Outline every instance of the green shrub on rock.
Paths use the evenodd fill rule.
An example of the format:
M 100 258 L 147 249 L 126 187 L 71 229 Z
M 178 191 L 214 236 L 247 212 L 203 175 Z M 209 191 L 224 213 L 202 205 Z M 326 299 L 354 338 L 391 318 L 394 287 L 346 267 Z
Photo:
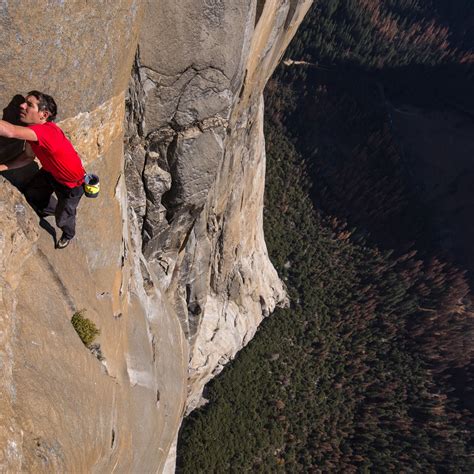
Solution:
M 83 309 L 74 313 L 71 320 L 73 326 L 85 346 L 89 348 L 95 339 L 100 333 L 100 330 L 96 326 L 94 322 L 89 319 L 84 317 L 85 310 Z

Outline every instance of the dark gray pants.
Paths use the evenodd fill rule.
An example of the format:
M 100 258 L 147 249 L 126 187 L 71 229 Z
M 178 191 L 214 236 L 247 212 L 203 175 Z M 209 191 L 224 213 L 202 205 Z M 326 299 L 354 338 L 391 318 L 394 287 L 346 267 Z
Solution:
M 75 236 L 76 214 L 76 210 L 80 200 L 84 192 L 82 185 L 72 188 L 70 188 L 57 182 L 50 173 L 40 169 L 38 172 L 26 186 L 24 192 L 26 199 L 40 216 L 55 215 L 56 224 L 63 232 L 64 238 L 71 239 Z M 57 199 L 53 196 L 53 192 L 57 195 Z

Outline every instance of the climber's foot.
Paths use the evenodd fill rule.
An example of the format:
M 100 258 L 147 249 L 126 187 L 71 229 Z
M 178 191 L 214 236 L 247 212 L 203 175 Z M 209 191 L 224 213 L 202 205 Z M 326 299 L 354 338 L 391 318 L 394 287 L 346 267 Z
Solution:
M 71 239 L 68 239 L 66 236 L 65 238 L 64 233 L 61 238 L 57 241 L 56 246 L 57 249 L 63 249 L 68 246 L 69 243 Z

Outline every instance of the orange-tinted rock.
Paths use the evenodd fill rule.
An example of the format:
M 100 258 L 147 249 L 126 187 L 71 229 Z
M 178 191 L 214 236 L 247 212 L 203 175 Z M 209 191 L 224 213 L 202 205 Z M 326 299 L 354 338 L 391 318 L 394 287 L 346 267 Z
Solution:
M 253 336 L 259 323 L 287 296 L 268 258 L 262 228 L 264 157 L 262 89 L 311 1 L 267 0 L 255 27 L 255 3 L 242 0 L 164 0 L 159 2 L 83 0 L 36 2 L 10 0 L 0 4 L 2 78 L 0 98 L 5 107 L 15 94 L 38 89 L 53 95 L 59 106 L 59 124 L 79 151 L 88 170 L 101 176 L 101 191 L 98 200 L 83 199 L 79 207 L 77 236 L 65 250 L 54 250 L 54 218 L 42 225 L 16 189 L 0 177 L 0 351 L 3 378 L 0 405 L 0 470 L 36 472 L 172 472 L 176 438 L 182 415 L 198 403 L 203 386 Z M 82 344 L 69 319 L 80 308 L 98 326 L 101 361 Z M 19 143 L 0 143 L 0 160 L 8 159 L 22 148 Z M 124 109 L 127 113 L 127 180 L 124 175 Z M 9 179 L 20 186 L 27 178 L 24 170 L 7 174 Z M 140 31 L 140 51 L 128 94 L 127 90 Z

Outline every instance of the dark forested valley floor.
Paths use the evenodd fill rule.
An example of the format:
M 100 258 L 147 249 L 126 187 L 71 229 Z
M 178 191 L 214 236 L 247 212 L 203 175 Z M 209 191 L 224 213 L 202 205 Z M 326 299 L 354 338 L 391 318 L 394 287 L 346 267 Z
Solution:
M 473 141 L 474 105 L 473 77 L 474 7 L 469 0 L 316 0 L 287 54 L 287 59 L 309 63 L 281 65 L 266 90 L 267 182 L 266 186 L 265 233 L 271 258 L 288 288 L 292 306 L 279 310 L 262 324 L 255 338 L 207 389 L 208 405 L 187 417 L 179 437 L 178 472 L 473 472 L 473 298 L 472 211 L 474 187 Z

